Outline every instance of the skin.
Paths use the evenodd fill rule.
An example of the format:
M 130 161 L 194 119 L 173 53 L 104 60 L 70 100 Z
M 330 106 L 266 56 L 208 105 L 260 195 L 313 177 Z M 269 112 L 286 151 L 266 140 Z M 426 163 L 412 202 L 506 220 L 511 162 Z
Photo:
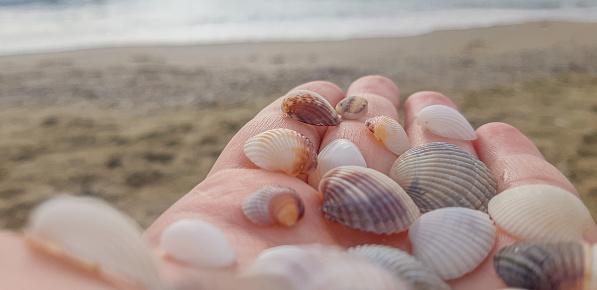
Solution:
M 201 219 L 211 223 L 222 230 L 236 249 L 238 263 L 231 268 L 245 268 L 262 250 L 280 245 L 318 243 L 348 247 L 364 244 L 381 244 L 393 246 L 405 250 L 410 250 L 407 234 L 379 235 L 358 231 L 325 219 L 319 207 L 320 203 L 316 190 L 306 183 L 307 176 L 292 177 L 281 173 L 261 170 L 245 156 L 242 147 L 247 139 L 261 132 L 275 128 L 288 128 L 299 132 L 311 140 L 319 151 L 334 139 L 343 138 L 349 139 L 359 147 L 369 167 L 387 174 L 397 156 L 386 149 L 364 125 L 365 120 L 373 116 L 384 115 L 399 120 L 400 93 L 398 87 L 389 79 L 379 76 L 367 76 L 357 80 L 347 89 L 346 96 L 361 95 L 367 98 L 369 105 L 368 113 L 357 120 L 345 120 L 337 127 L 315 127 L 295 121 L 284 115 L 280 110 L 281 98 L 265 108 L 233 137 L 214 165 L 207 178 L 165 212 L 146 232 L 146 238 L 153 247 L 158 247 L 161 232 L 174 221 L 185 218 Z M 484 125 L 477 129 L 478 139 L 471 141 L 453 140 L 432 134 L 416 124 L 415 119 L 417 112 L 429 105 L 439 104 L 458 109 L 446 96 L 435 92 L 420 92 L 409 96 L 404 105 L 405 128 L 412 147 L 432 142 L 445 141 L 455 144 L 476 156 L 487 165 L 496 179 L 498 192 L 520 185 L 531 184 L 548 184 L 565 189 L 578 196 L 574 187 L 557 169 L 546 161 L 532 142 L 516 129 L 504 123 L 492 123 Z M 44 289 L 80 287 L 103 289 L 112 285 L 36 254 L 26 250 L 20 237 L 13 234 L 0 234 L 0 268 L 5 275 L 0 284 L 13 289 L 43 285 Z M 243 216 L 241 205 L 246 196 L 266 185 L 281 185 L 296 189 L 305 202 L 305 217 L 291 228 L 256 226 Z M 492 265 L 492 254 L 500 248 L 514 242 L 514 238 L 499 232 L 496 245 L 488 257 L 475 271 L 448 283 L 455 289 L 493 289 L 507 287 L 496 275 Z M 199 282 L 202 271 L 165 258 L 162 264 L 166 279 L 173 280 L 189 285 Z M 334 106 L 345 97 L 343 91 L 333 83 L 318 81 L 301 85 L 291 90 L 305 89 L 317 92 L 324 97 Z M 597 242 L 597 228 L 594 224 L 585 234 L 585 240 L 591 243 Z M 30 280 L 24 277 L 37 277 Z

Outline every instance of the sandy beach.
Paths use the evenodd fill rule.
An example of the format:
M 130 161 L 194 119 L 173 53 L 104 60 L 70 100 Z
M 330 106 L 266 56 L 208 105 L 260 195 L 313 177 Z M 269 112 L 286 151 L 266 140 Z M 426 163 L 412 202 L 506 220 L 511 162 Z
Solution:
M 24 225 L 29 210 L 41 201 L 56 194 L 80 194 L 101 197 L 130 215 L 145 227 L 173 203 L 203 179 L 230 138 L 265 105 L 299 84 L 310 81 L 323 80 L 334 82 L 344 89 L 355 79 L 368 74 L 381 74 L 391 79 L 400 87 L 403 100 L 413 93 L 422 90 L 440 91 L 450 97 L 474 126 L 496 121 L 514 125 L 535 142 L 545 157 L 570 179 L 596 218 L 597 214 L 597 59 L 597 23 L 541 22 L 464 30 L 442 31 L 414 37 L 353 40 L 330 42 L 264 43 L 194 46 L 113 48 L 45 54 L 0 57 L 0 228 L 18 229 Z

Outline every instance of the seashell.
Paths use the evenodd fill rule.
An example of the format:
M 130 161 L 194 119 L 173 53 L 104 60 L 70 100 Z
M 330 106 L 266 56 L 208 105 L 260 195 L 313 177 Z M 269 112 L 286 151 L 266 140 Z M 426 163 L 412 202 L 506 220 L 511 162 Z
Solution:
M 458 207 L 453 207 L 434 210 L 424 214 L 412 224 L 409 230 L 409 238 L 411 242 L 414 256 L 445 280 L 454 279 L 472 271 L 487 257 L 495 242 L 496 229 L 488 214 L 476 210 Z
M 357 119 L 364 115 L 368 110 L 368 103 L 367 99 L 361 96 L 352 96 L 344 99 L 339 102 L 336 106 L 335 111 L 345 119 Z
M 494 255 L 494 267 L 498 275 L 508 286 L 532 289 L 597 289 L 597 258 L 597 248 L 581 241 L 573 241 L 569 242 L 548 243 L 530 242 L 519 242 L 503 248 Z
M 105 274 L 107 278 L 112 277 L 143 285 L 149 289 L 162 289 L 162 284 L 160 280 L 158 270 L 150 250 L 142 236 L 142 229 L 131 219 L 101 200 L 87 197 L 59 196 L 46 201 L 37 206 L 31 213 L 29 221 L 25 231 L 28 245 L 34 248 L 70 261 L 74 262 L 83 269 L 96 274 Z
M 372 169 L 356 166 L 342 166 L 331 170 L 323 177 L 318 190 L 322 194 L 323 202 L 321 207 L 325 217 L 355 229 L 382 234 L 390 234 L 405 231 L 420 214 L 418 209 L 412 200 L 398 184 L 382 173 Z
M 305 208 L 302 200 L 296 191 L 292 188 L 281 186 L 265 186 L 247 197 L 243 203 L 243 211 L 246 217 L 254 223 L 261 225 L 272 225 L 276 223 L 288 226 L 294 225 L 299 219 L 303 217 Z
M 370 131 L 374 133 L 375 138 L 381 141 L 385 145 L 387 149 L 396 154 L 401 155 L 410 148 L 409 140 L 402 126 L 396 121 L 386 116 L 378 116 L 366 120 L 365 124 Z
M 423 290 L 447 290 L 451 289 L 449 285 L 444 282 L 439 276 L 430 270 L 421 262 L 409 254 L 396 248 L 380 245 L 362 245 L 347 249 L 353 255 L 377 264 L 381 266 L 409 285 L 412 289 Z
M 489 214 L 499 227 L 510 234 L 521 239 L 533 241 L 550 242 L 578 240 L 582 239 L 583 232 L 592 226 L 593 220 L 589 211 L 580 199 L 564 189 L 548 185 L 535 184 L 537 185 L 525 185 L 511 188 L 500 193 L 489 202 Z
M 422 126 L 437 135 L 448 138 L 464 140 L 473 140 L 477 139 L 475 131 L 465 117 L 456 110 L 443 105 L 431 105 L 423 109 L 417 114 L 416 121 L 418 125 Z
M 229 266 L 234 263 L 236 258 L 234 249 L 225 235 L 218 228 L 207 222 L 195 219 L 181 219 L 168 226 L 163 232 L 160 239 L 160 247 L 170 256 L 176 259 L 187 263 L 193 266 L 216 268 Z
M 391 169 L 389 176 L 404 188 L 423 213 L 436 209 L 446 207 L 465 207 L 487 212 L 487 205 L 489 201 L 496 193 L 496 183 L 489 169 L 479 159 L 460 148 L 449 143 L 436 142 L 415 147 L 407 151 L 396 160 Z
M 409 289 L 402 282 L 393 277 L 390 273 L 374 264 L 350 255 L 338 247 L 314 244 L 301 246 L 287 245 L 271 248 L 262 252 L 252 266 L 244 273 L 244 277 L 259 277 L 273 281 L 286 280 L 285 284 L 291 286 L 284 289 L 387 289 Z M 264 287 L 260 289 L 272 289 L 272 287 Z
M 283 100 L 281 105 L 282 111 L 288 114 L 291 118 L 307 124 L 319 126 L 335 126 L 339 125 L 341 121 L 338 115 L 330 103 L 320 95 L 314 92 L 306 90 L 297 90 L 287 94 Z
M 317 168 L 317 154 L 314 146 L 310 140 L 298 132 L 289 129 L 279 128 L 263 132 L 247 140 L 244 146 L 244 152 L 249 159 L 258 166 L 264 169 L 274 171 L 282 171 L 292 176 L 295 176 L 302 173 L 309 173 L 313 171 Z
M 347 139 L 336 139 L 329 143 L 318 155 L 318 169 L 309 176 L 309 183 L 313 186 L 317 188 L 321 177 L 330 170 L 337 167 L 345 165 L 351 165 L 367 167 L 366 161 L 359 149 L 354 143 Z

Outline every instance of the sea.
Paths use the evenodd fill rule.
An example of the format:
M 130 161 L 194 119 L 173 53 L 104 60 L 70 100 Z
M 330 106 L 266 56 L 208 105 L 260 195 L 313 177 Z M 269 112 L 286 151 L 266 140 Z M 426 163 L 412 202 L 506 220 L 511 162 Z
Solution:
M 181 45 L 195 45 L 235 43 L 338 40 L 360 38 L 394 37 L 420 35 L 438 30 L 459 29 L 550 20 L 556 21 L 597 22 L 597 0 L 0 0 L 0 55 L 13 55 L 111 47 Z

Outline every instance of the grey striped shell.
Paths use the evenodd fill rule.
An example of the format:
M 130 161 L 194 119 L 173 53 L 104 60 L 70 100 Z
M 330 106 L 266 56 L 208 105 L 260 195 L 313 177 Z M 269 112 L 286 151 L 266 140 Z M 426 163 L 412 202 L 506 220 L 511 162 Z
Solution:
M 292 188 L 281 186 L 265 186 L 247 197 L 243 203 L 243 211 L 246 217 L 254 223 L 261 225 L 267 225 L 280 224 L 286 226 L 294 225 L 304 214 L 304 203 L 296 191 Z
M 368 102 L 366 98 L 359 96 L 352 96 L 346 98 L 342 100 L 337 104 L 335 109 L 337 113 L 341 115 L 345 119 L 357 119 L 364 115 L 368 110 Z
M 288 93 L 283 99 L 281 107 L 283 112 L 287 113 L 291 118 L 307 124 L 319 126 L 336 126 L 340 124 L 341 120 L 335 110 L 327 100 L 320 95 L 314 92 L 306 90 L 299 90 Z
M 487 212 L 488 201 L 496 194 L 496 183 L 489 169 L 479 159 L 453 144 L 441 142 L 435 142 L 411 148 L 399 157 L 394 163 L 390 172 L 390 177 L 404 188 L 423 213 L 436 209 L 446 207 L 466 207 Z
M 501 249 L 494 257 L 494 267 L 499 277 L 509 286 L 530 289 L 597 289 L 596 269 L 595 264 L 596 247 L 581 241 L 548 243 L 528 242 L 519 242 Z
M 418 209 L 412 200 L 399 185 L 382 173 L 375 170 L 358 166 L 341 166 L 331 170 L 323 177 L 319 187 L 323 200 L 321 208 L 326 218 L 340 223 L 355 229 L 382 234 L 390 234 L 405 231 L 420 214 Z
M 382 245 L 362 245 L 347 249 L 350 254 L 363 258 L 373 263 L 380 265 L 400 279 L 410 284 L 411 288 L 419 290 L 449 290 L 450 286 L 443 281 L 439 276 L 430 270 L 421 262 L 407 253 L 396 248 Z

